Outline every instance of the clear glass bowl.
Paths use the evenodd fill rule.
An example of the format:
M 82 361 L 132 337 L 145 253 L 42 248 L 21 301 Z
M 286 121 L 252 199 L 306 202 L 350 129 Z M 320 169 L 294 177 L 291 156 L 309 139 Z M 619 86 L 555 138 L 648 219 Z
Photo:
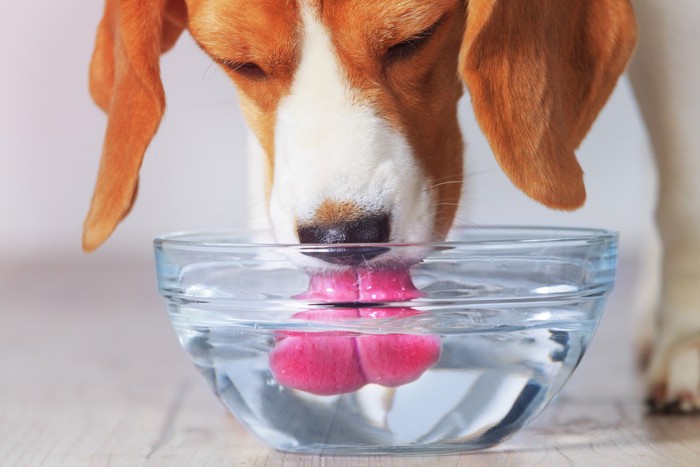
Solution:
M 531 421 L 556 395 L 573 372 L 591 340 L 614 281 L 618 234 L 606 230 L 517 227 L 466 228 L 455 229 L 447 242 L 405 245 L 288 245 L 253 243 L 251 237 L 229 232 L 177 233 L 155 239 L 158 284 L 181 344 L 218 397 L 241 423 L 272 447 L 287 451 L 330 454 L 440 453 L 481 449 L 499 443 Z

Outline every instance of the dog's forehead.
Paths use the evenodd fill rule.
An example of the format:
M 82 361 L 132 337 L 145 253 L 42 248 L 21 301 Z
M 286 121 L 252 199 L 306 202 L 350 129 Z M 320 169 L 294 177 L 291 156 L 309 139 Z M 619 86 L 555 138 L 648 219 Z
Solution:
M 274 95 L 281 97 L 289 85 L 301 58 L 301 45 L 308 34 L 309 21 L 303 18 L 311 14 L 313 21 L 321 24 L 332 44 L 333 49 L 353 86 L 366 91 L 373 88 L 382 71 L 381 62 L 386 50 L 393 45 L 420 34 L 462 6 L 462 0 L 400 0 L 376 2 L 360 2 L 351 0 L 261 0 L 187 0 L 188 4 L 190 32 L 203 49 L 220 62 L 237 63 L 256 63 L 278 79 Z M 269 110 L 275 106 L 265 105 Z M 264 99 L 271 102 L 279 99 Z M 245 87 L 249 84 L 237 82 Z
M 321 3 L 316 8 L 323 22 L 327 24 L 331 32 L 353 32 L 367 34 L 369 39 L 373 38 L 378 40 L 402 38 L 432 25 L 447 11 L 457 6 L 459 0 L 400 0 L 380 2 L 360 2 L 352 0 L 328 1 L 321 0 L 314 3 Z
M 281 28 L 291 33 L 302 27 L 300 8 L 311 8 L 332 33 L 346 33 L 364 34 L 367 39 L 391 39 L 395 36 L 399 37 L 430 25 L 439 18 L 442 13 L 458 4 L 460 0 L 397 0 L 385 2 L 359 2 L 355 0 L 259 0 L 252 2 L 245 0 L 187 0 L 190 28 L 200 36 L 223 34 L 229 37 L 241 37 L 253 33 L 261 34 L 277 31 Z
M 283 42 L 288 42 L 297 34 L 299 25 L 299 12 L 295 0 L 257 0 L 253 2 L 246 0 L 187 0 L 190 32 L 200 44 L 210 47 L 217 47 L 223 49 L 241 49 L 265 46 L 270 47 L 278 46 Z M 250 54 L 259 50 L 249 50 Z

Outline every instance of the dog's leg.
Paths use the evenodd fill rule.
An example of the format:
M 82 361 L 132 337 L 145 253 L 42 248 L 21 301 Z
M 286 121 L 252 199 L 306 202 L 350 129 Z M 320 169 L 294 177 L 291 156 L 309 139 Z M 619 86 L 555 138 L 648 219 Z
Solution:
M 635 6 L 640 28 L 640 43 L 630 73 L 657 157 L 660 180 L 657 219 L 664 246 L 663 273 L 663 296 L 653 352 L 648 372 L 650 402 L 655 409 L 689 411 L 700 409 L 700 127 L 700 63 L 697 59 L 700 30 L 696 27 L 700 19 L 700 4 L 695 0 L 676 0 L 669 2 L 637 0 Z

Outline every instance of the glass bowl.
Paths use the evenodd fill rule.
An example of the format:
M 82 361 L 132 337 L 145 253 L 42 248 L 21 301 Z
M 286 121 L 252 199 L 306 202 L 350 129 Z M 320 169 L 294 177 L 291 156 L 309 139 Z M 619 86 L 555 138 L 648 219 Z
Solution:
M 576 368 L 592 338 L 615 278 L 618 234 L 606 230 L 535 227 L 470 227 L 454 229 L 447 242 L 419 244 L 289 245 L 255 243 L 251 236 L 232 232 L 175 233 L 155 239 L 159 293 L 165 298 L 179 341 L 218 397 L 239 421 L 270 446 L 283 451 L 330 454 L 425 454 L 483 449 L 505 440 L 537 416 L 560 390 Z

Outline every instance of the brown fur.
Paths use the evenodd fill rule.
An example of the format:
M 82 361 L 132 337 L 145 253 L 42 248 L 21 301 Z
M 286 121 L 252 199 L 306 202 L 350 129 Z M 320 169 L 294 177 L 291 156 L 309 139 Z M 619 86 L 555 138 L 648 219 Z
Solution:
M 577 209 L 585 200 L 584 178 L 573 152 L 586 134 L 627 63 L 636 39 L 634 18 L 628 0 L 468 0 L 395 0 L 391 2 L 316 1 L 329 30 L 345 73 L 364 101 L 371 102 L 391 125 L 407 137 L 421 165 L 434 184 L 438 205 L 436 232 L 445 235 L 452 222 L 461 190 L 463 148 L 457 120 L 457 102 L 462 91 L 457 75 L 459 71 L 468 85 L 477 117 L 501 166 L 517 187 L 547 206 L 562 209 Z M 133 205 L 142 157 L 158 126 L 165 104 L 159 76 L 159 54 L 173 44 L 185 25 L 202 48 L 224 67 L 240 90 L 244 114 L 268 154 L 268 167 L 273 167 L 275 111 L 280 100 L 288 92 L 299 57 L 299 11 L 294 0 L 169 0 L 106 0 L 105 15 L 100 25 L 91 70 L 91 91 L 97 103 L 108 112 L 109 120 L 96 188 L 84 228 L 83 247 L 89 252 L 104 242 Z M 391 46 L 424 30 L 440 19 L 440 25 L 426 45 L 408 59 L 388 65 L 383 61 L 385 51 Z M 230 65 L 254 62 L 261 66 L 265 79 L 252 79 Z M 330 217 L 346 211 L 339 206 L 336 213 L 326 213 Z
M 353 203 L 345 201 L 340 201 L 324 200 L 316 210 L 313 217 L 315 225 L 331 225 L 354 220 L 360 219 L 364 213 L 360 207 Z
M 520 1 L 471 0 L 464 45 L 460 58 L 462 72 L 471 94 L 476 116 L 501 166 L 514 184 L 534 199 L 550 207 L 567 210 L 581 207 L 586 197 L 582 171 L 574 154 L 627 64 L 636 42 L 636 28 L 633 13 L 628 0 L 556 0 Z
M 159 55 L 174 43 L 182 29 L 165 16 L 166 8 L 181 11 L 182 5 L 174 1 L 107 0 L 104 16 L 99 26 L 90 72 L 90 88 L 95 101 L 107 112 L 109 117 L 95 191 L 84 226 L 83 247 L 86 251 L 92 251 L 106 240 L 123 217 L 127 215 L 133 204 L 138 184 L 138 174 L 145 151 L 157 129 L 164 110 L 165 98 L 159 75 Z

